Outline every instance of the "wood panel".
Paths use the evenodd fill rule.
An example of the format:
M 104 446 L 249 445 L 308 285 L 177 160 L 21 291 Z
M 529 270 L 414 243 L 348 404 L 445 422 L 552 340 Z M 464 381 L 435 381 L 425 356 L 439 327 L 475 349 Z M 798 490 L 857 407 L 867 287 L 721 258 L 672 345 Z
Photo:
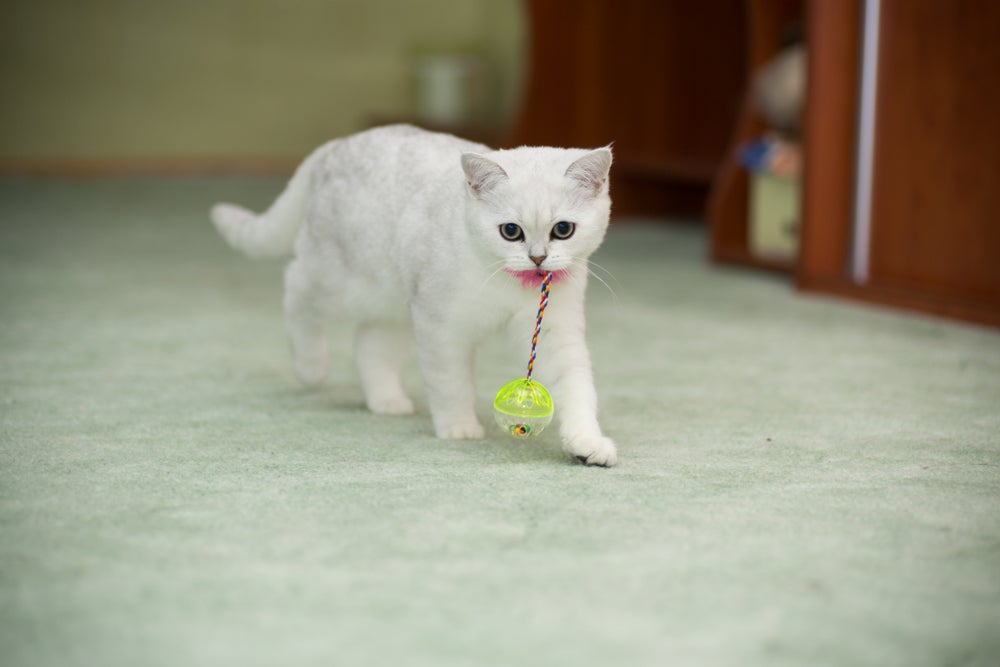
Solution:
M 860 48 L 860 0 L 813 0 L 809 3 L 810 77 L 807 108 L 802 249 L 796 280 L 801 288 L 992 325 L 1000 326 L 1000 126 L 1000 92 L 992 83 L 1000 69 L 1000 44 L 994 37 L 1000 30 L 1000 4 L 985 0 L 882 0 L 872 195 L 869 279 L 863 284 L 853 283 L 850 273 L 854 189 L 858 70 L 857 54 Z
M 870 276 L 871 286 L 917 291 L 945 299 L 996 307 L 1000 300 L 1000 88 L 996 85 L 1000 74 L 1000 3 L 989 0 L 883 0 L 873 189 Z
M 814 0 L 808 4 L 806 33 L 809 48 L 807 110 L 804 126 L 803 214 L 797 274 L 799 287 L 816 289 L 844 284 L 849 268 L 853 221 L 854 185 L 856 162 L 859 56 L 860 50 L 861 0 Z

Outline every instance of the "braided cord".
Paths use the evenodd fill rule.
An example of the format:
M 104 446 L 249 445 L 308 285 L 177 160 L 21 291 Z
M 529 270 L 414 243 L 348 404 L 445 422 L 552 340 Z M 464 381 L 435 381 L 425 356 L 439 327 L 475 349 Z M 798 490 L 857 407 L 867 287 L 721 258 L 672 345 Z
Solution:
M 536 325 L 532 341 L 530 357 L 527 370 L 526 380 L 530 382 L 536 356 L 536 349 L 541 330 L 542 321 L 548 302 L 550 286 L 553 276 L 552 272 L 547 272 L 541 286 L 541 292 L 540 303 L 537 314 Z

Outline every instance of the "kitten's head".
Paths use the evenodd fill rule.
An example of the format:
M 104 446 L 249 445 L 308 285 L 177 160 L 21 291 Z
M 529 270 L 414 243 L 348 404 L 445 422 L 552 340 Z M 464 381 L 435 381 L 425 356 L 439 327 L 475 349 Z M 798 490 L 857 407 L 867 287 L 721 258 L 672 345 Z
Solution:
M 607 228 L 610 211 L 608 176 L 612 160 L 611 148 L 592 150 L 523 147 L 485 154 L 463 153 L 461 161 L 467 182 L 467 217 L 475 238 L 488 255 L 501 262 L 504 269 L 531 284 L 530 278 L 550 271 L 558 273 L 583 264 L 602 242 Z

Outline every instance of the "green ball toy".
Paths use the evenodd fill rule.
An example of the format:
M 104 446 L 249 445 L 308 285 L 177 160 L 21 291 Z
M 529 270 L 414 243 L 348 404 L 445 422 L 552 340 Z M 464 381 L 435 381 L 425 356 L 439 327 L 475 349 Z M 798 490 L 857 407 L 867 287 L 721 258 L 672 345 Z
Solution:
M 523 439 L 539 434 L 552 420 L 554 413 L 554 406 L 550 394 L 541 383 L 524 378 L 509 382 L 500 389 L 494 401 L 494 417 L 497 424 L 514 438 Z
M 548 390 L 540 383 L 532 379 L 537 344 L 540 336 L 542 319 L 547 305 L 553 275 L 550 271 L 545 276 L 541 286 L 541 296 L 526 377 L 513 380 L 502 387 L 497 394 L 494 403 L 494 417 L 498 426 L 514 438 L 525 439 L 539 434 L 552 420 L 554 413 L 554 405 Z

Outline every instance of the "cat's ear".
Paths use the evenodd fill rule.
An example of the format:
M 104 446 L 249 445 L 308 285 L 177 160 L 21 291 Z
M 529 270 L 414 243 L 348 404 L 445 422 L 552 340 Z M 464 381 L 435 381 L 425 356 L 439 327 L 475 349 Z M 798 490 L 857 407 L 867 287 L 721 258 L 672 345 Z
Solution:
M 565 175 L 593 194 L 598 194 L 606 186 L 612 161 L 612 152 L 609 146 L 592 151 L 574 161 L 566 170 Z
M 474 153 L 463 153 L 461 157 L 461 163 L 470 189 L 475 196 L 479 197 L 493 189 L 496 185 L 507 178 L 506 172 L 495 162 L 481 155 Z

